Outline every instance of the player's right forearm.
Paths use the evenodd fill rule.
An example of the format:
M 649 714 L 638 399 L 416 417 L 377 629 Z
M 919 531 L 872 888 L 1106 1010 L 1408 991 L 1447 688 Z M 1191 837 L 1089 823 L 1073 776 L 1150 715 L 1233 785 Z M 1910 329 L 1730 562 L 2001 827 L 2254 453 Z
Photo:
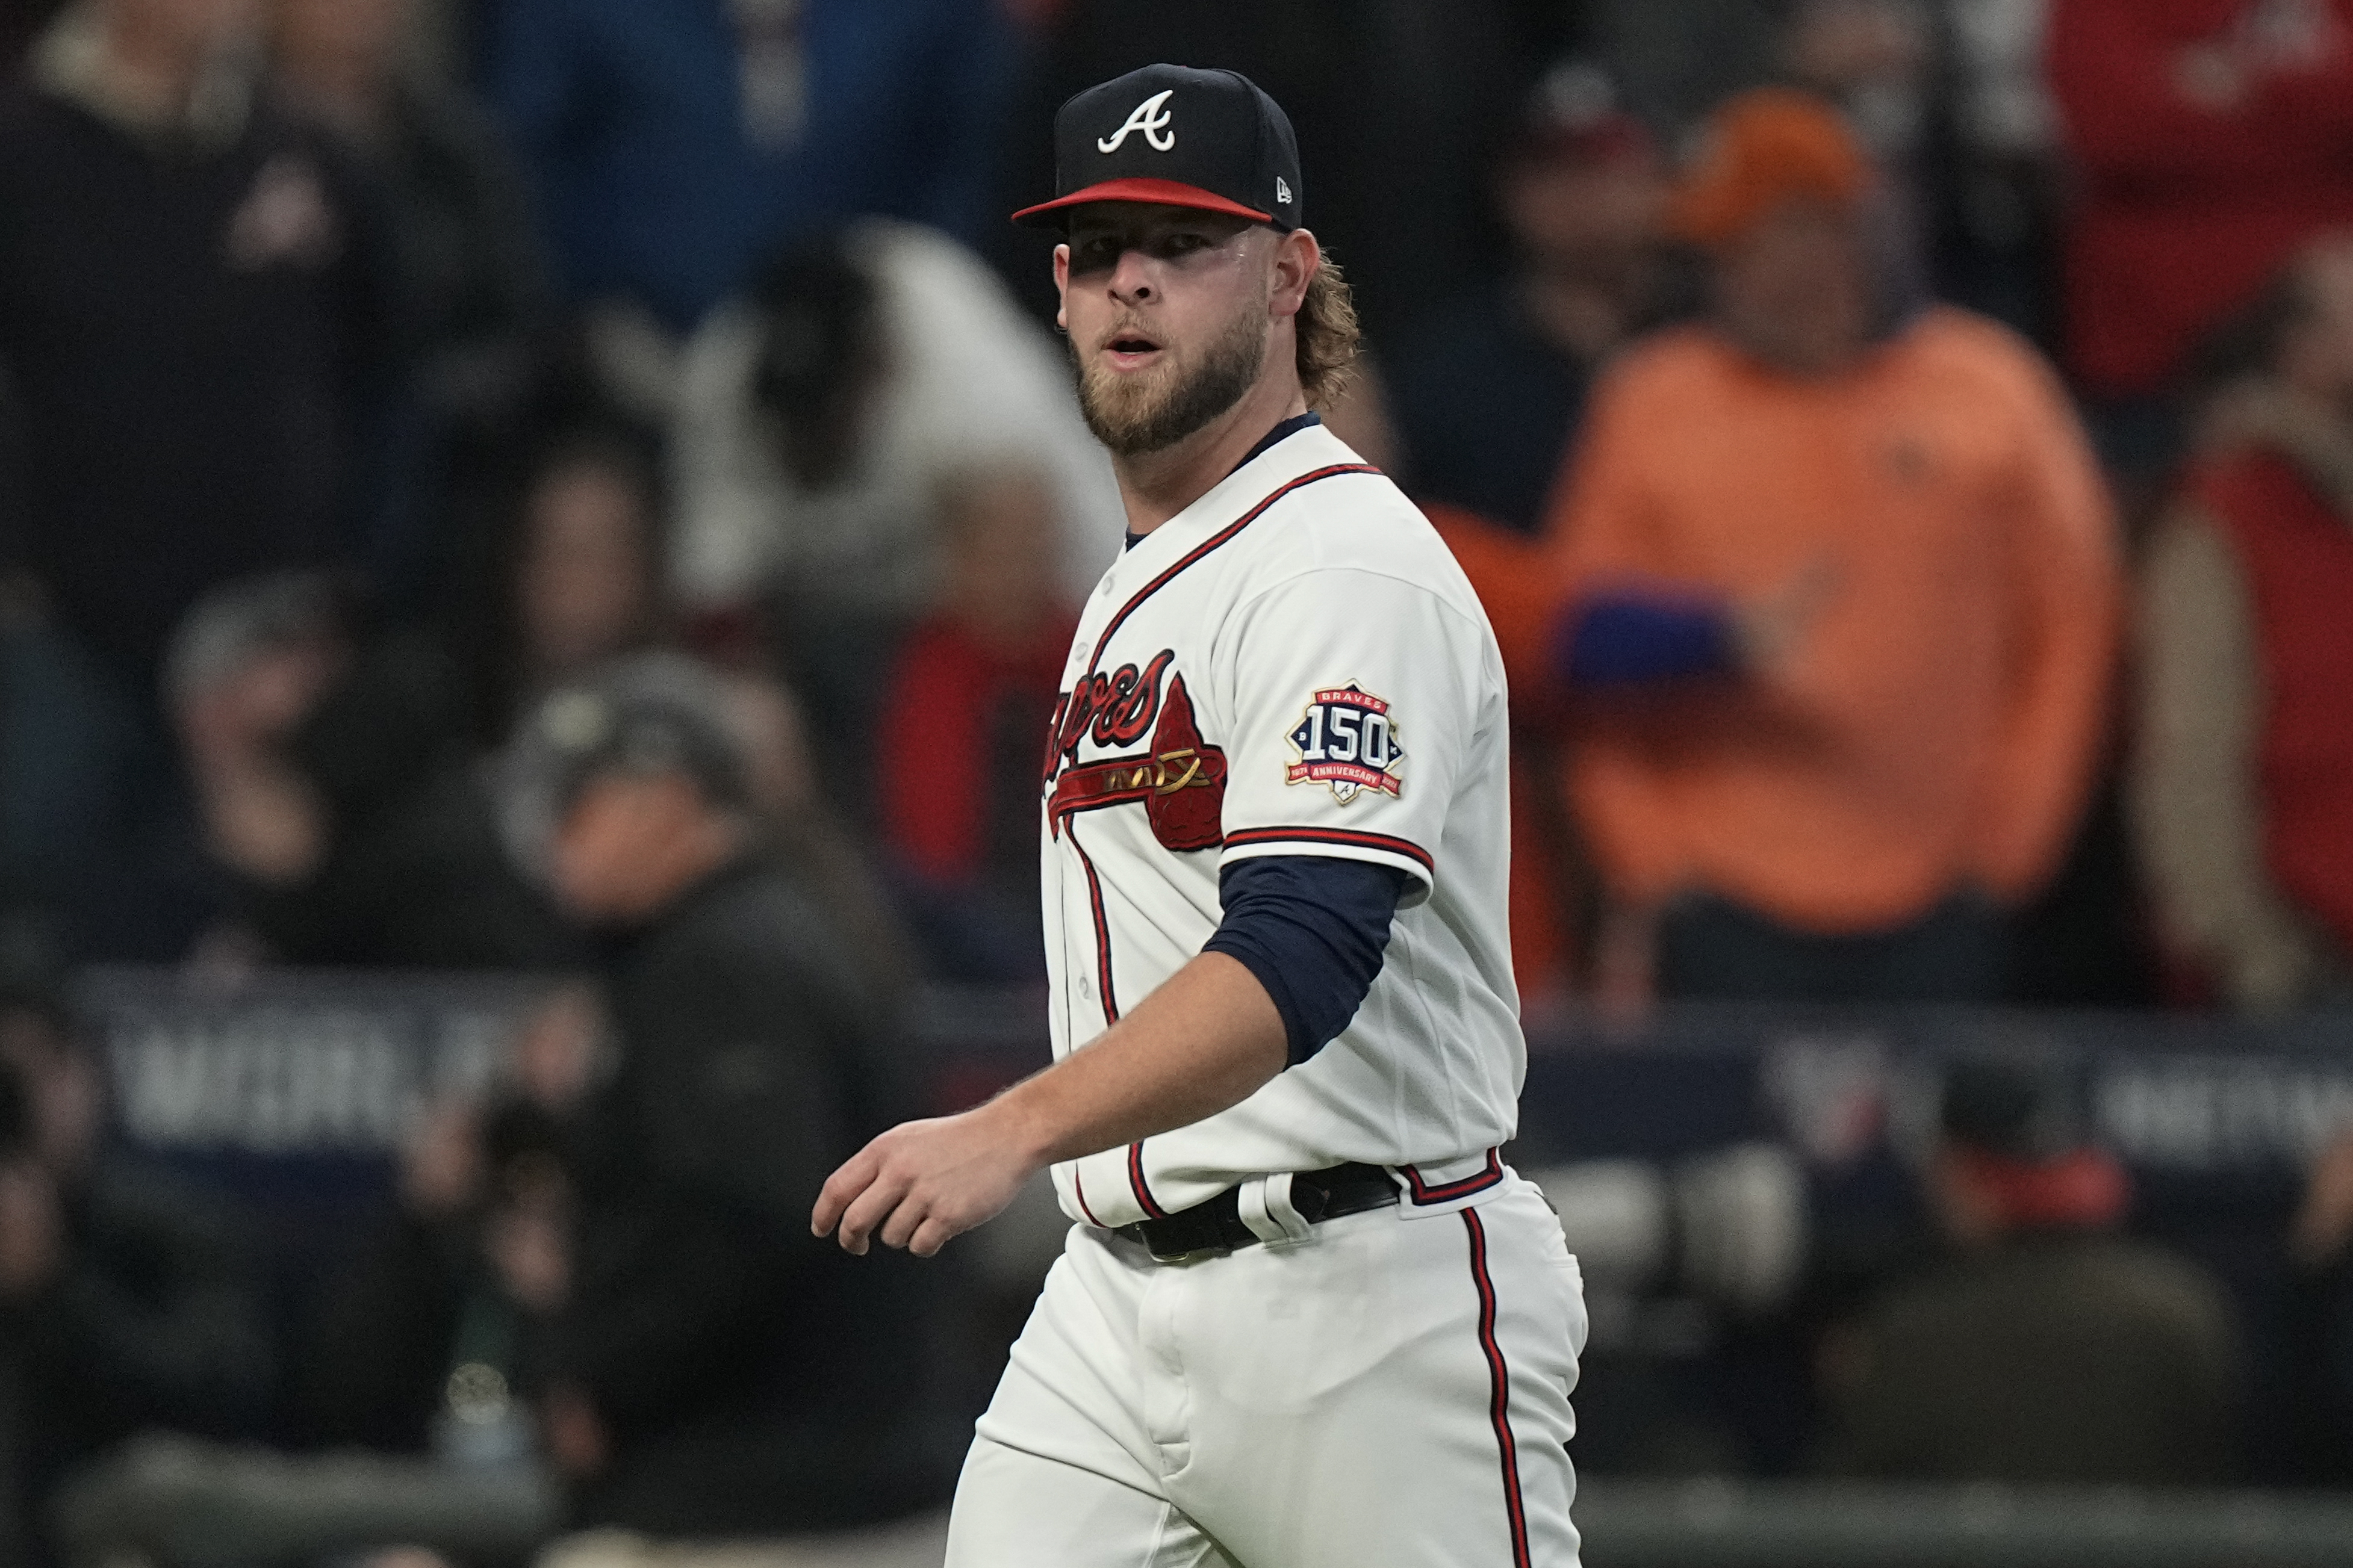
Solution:
M 1238 1104 L 1280 1072 L 1289 1060 L 1286 1028 L 1270 995 L 1245 965 L 1221 952 L 1198 955 L 1095 1041 L 1005 1093 L 984 1110 L 1041 1165 L 1080 1157 L 1191 1124 Z
M 846 1250 L 862 1255 L 874 1239 L 928 1257 L 951 1238 L 1002 1211 L 1025 1181 L 1041 1167 L 1190 1124 L 1237 1104 L 1282 1069 L 1288 1059 L 1287 1032 L 1272 1000 L 1245 965 L 1223 953 L 1199 954 L 1097 1040 L 983 1106 L 956 1116 L 903 1124 L 872 1141 L 828 1179 L 812 1211 L 812 1234 L 836 1233 Z

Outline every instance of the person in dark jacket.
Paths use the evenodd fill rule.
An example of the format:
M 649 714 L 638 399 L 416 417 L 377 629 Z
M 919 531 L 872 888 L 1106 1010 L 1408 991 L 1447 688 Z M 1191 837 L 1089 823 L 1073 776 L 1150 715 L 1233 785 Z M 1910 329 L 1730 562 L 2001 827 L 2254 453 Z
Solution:
M 2341 1489 L 2353 1484 L 2353 1129 L 2339 1125 L 2312 1163 L 2286 1238 L 2287 1278 L 2282 1324 L 2285 1357 L 2285 1407 L 2263 1456 L 2285 1478 L 2306 1484 Z
M 492 795 L 466 746 L 456 667 L 430 639 L 405 633 L 375 641 L 290 739 L 289 754 L 323 811 L 325 833 L 321 857 L 305 878 L 260 891 L 247 903 L 247 917 L 271 951 L 285 962 L 314 965 L 565 972 L 587 962 L 586 946 L 539 889 L 516 872 L 499 837 Z
M 39 582 L 62 628 L 92 652 L 132 702 L 149 702 L 155 661 L 183 612 L 214 584 L 259 572 L 332 563 L 356 552 L 371 422 L 400 378 L 401 310 L 388 237 L 370 195 L 335 150 L 257 98 L 244 58 L 239 0 L 82 0 L 44 35 L 25 77 L 0 90 L 0 360 L 15 381 L 26 428 L 27 512 L 5 531 L 8 566 Z
M 545 873 L 565 908 L 607 934 L 608 993 L 620 1046 L 617 1075 L 591 1108 L 580 1167 L 580 1214 L 569 1304 L 554 1335 L 543 1416 L 550 1455 L 575 1482 L 575 1522 L 689 1539 L 825 1530 L 889 1518 L 942 1499 L 952 1455 L 931 1448 L 921 1432 L 924 1337 L 904 1273 L 867 1272 L 809 1234 L 804 1210 L 828 1170 L 891 1117 L 892 1007 L 868 984 L 835 920 L 762 848 L 747 751 L 718 679 L 679 658 L 649 656 L 548 698 L 533 722 L 520 773 L 542 793 Z
M 1386 365 L 1389 400 L 1405 453 L 1404 484 L 1418 500 L 1459 508 L 1525 535 L 1537 533 L 1577 432 L 1592 377 L 1606 357 L 1660 313 L 1665 238 L 1666 167 L 1648 131 L 1617 105 L 1615 88 L 1597 67 L 1573 59 L 1553 68 L 1537 86 L 1492 177 L 1493 196 L 1512 241 L 1508 272 L 1482 279 L 1401 335 Z
M 402 1152 L 396 1199 L 374 1216 L 353 1215 L 352 1247 L 331 1261 L 294 1336 L 290 1398 L 273 1436 L 299 1436 L 317 1451 L 288 1452 L 151 1431 L 75 1473 L 50 1510 L 68 1562 L 294 1563 L 405 1561 L 396 1545 L 470 1568 L 500 1568 L 526 1562 L 559 1523 L 556 1491 L 536 1435 L 535 1404 L 550 1328 L 570 1288 L 570 1121 L 594 1060 L 602 1016 L 586 987 L 567 983 L 540 998 L 516 1040 L 511 1092 L 486 1105 L 453 1097 L 420 1115 Z
M 2126 1176 L 2113 1156 L 2086 1141 L 2070 1088 L 2044 1068 L 1991 1058 L 1957 1064 L 1944 1087 L 1941 1140 L 1928 1171 L 1931 1205 L 1954 1256 L 1923 1277 L 1893 1287 L 1871 1306 L 1832 1362 L 1831 1470 L 1891 1479 L 2103 1485 L 2215 1485 L 2233 1478 L 2232 1439 L 2241 1358 L 2237 1331 L 2219 1285 L 2185 1258 L 2112 1233 L 2129 1202 Z
M 76 915 L 86 957 L 167 959 L 136 891 L 88 910 L 76 901 L 86 864 L 144 853 L 131 842 L 181 809 L 154 685 L 159 657 L 181 616 L 212 586 L 245 575 L 364 560 L 392 524 L 378 462 L 403 379 L 400 291 L 376 205 L 337 151 L 256 97 L 245 46 L 251 0 L 78 0 L 44 33 L 24 73 L 0 86 L 0 380 L 16 437 L 0 443 L 16 473 L 0 477 L 0 644 L 8 679 L 0 692 L 2 870 Z
M 159 1427 L 230 1438 L 254 1436 L 267 1414 L 276 1375 L 253 1235 L 238 1215 L 183 1182 L 100 1148 L 104 1100 L 96 1066 L 79 1044 L 54 979 L 0 974 L 0 1375 L 9 1385 L 7 1419 L 18 1446 L 0 1490 L 15 1490 L 36 1519 L 69 1473 L 139 1431 Z
M 448 1107 L 425 1120 L 404 1159 L 400 1199 L 333 1272 L 318 1305 L 299 1373 L 299 1394 L 311 1435 L 325 1442 L 396 1454 L 432 1454 L 448 1466 L 470 1468 L 528 1458 L 536 1446 L 528 1414 L 537 1386 L 549 1326 L 567 1294 L 572 1184 L 566 1169 L 568 1129 L 548 1108 L 517 1098 L 480 1111 Z
M 381 190 L 406 303 L 415 381 L 395 440 L 406 532 L 378 553 L 401 604 L 429 610 L 454 588 L 464 541 L 492 502 L 500 458 L 532 391 L 534 369 L 554 312 L 552 287 L 523 180 L 489 115 L 456 82 L 427 68 L 415 44 L 419 0 L 277 0 L 271 39 L 276 97 L 288 111 L 328 134 Z
M 432 640 L 414 632 L 374 632 L 324 578 L 297 573 L 227 585 L 207 596 L 189 616 L 172 649 L 166 684 L 196 803 L 196 834 L 216 885 L 207 889 L 215 927 L 198 946 L 198 956 L 248 956 L 310 966 L 568 971 L 586 963 L 586 945 L 506 856 L 490 789 L 468 750 L 461 690 L 454 665 Z

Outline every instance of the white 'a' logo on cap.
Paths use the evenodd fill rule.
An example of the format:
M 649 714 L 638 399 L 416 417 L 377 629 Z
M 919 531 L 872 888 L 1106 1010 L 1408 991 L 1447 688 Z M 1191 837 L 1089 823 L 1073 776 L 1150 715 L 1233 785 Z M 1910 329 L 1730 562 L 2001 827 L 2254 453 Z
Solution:
M 1108 154 L 1116 151 L 1132 132 L 1141 132 L 1153 150 L 1165 153 L 1175 149 L 1176 136 L 1169 129 L 1174 112 L 1164 107 L 1175 89 L 1166 89 L 1141 102 L 1114 134 L 1097 142 L 1099 152 Z

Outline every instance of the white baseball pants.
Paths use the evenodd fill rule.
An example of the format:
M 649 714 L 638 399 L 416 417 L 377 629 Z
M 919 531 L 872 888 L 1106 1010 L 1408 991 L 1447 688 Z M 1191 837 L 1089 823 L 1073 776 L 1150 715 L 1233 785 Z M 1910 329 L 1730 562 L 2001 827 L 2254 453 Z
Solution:
M 1181 1264 L 1157 1264 L 1138 1246 L 1092 1227 L 1074 1227 L 979 1428 L 955 1495 L 946 1568 L 1576 1568 L 1570 1399 L 1587 1327 L 1579 1274 L 1547 1203 L 1515 1174 L 1477 1206 L 1429 1215 L 1390 1207 L 1327 1221 L 1298 1239 Z

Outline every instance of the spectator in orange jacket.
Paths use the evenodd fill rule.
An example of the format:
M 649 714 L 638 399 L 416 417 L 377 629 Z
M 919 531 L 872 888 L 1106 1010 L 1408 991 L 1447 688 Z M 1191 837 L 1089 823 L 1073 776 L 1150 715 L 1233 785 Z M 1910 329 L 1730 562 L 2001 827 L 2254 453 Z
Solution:
M 2006 906 L 2024 899 L 2055 869 L 2082 803 L 2099 741 L 2120 595 L 2111 514 L 2083 433 L 2048 368 L 2003 328 L 1951 309 L 1902 310 L 1882 296 L 1867 236 L 1873 172 L 1832 112 L 1799 94 L 1760 89 L 1720 110 L 1676 199 L 1677 226 L 1709 253 L 1713 317 L 1630 353 L 1599 389 L 1577 466 L 1550 518 L 1542 574 L 1498 540 L 1452 526 L 1514 664 L 1515 691 L 1573 696 L 1582 721 L 1567 782 L 1613 905 L 1614 983 L 1640 958 L 1668 995 L 1861 1001 L 2000 1000 L 2007 984 Z

